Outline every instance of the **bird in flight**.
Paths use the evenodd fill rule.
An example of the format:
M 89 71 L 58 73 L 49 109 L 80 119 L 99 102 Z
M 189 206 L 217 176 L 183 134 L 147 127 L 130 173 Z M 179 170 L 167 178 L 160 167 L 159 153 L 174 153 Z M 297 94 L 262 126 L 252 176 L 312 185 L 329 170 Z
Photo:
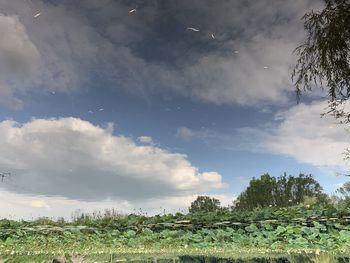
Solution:
M 99 111 L 103 111 L 105 109 L 101 108 L 100 107 Z
M 269 67 L 268 66 L 264 66 L 264 69 L 269 69 Z
M 201 31 L 200 30 L 192 27 L 188 27 L 187 30 L 191 30 L 195 32 Z
M 36 18 L 40 16 L 41 14 L 41 12 L 39 12 L 33 16 L 35 17 L 33 18 Z
M 213 39 L 215 39 L 215 37 L 213 33 L 211 33 L 212 40 Z
M 93 111 L 91 110 L 89 110 L 88 113 L 93 114 Z
M 240 52 L 237 50 L 235 50 L 234 53 L 237 54 Z
M 136 8 L 129 10 L 129 13 L 133 13 L 137 11 L 137 8 Z

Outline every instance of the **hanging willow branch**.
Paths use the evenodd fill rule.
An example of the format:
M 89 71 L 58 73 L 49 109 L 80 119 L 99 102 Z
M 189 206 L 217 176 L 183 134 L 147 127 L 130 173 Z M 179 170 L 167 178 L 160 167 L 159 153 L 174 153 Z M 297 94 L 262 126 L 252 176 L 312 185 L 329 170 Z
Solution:
M 292 77 L 296 90 L 297 99 L 299 100 L 303 91 L 311 91 L 314 87 L 327 88 L 330 106 L 330 110 L 328 113 L 337 118 L 344 118 L 343 122 L 350 123 L 350 113 L 343 110 L 338 111 L 338 105 L 342 105 L 350 98 L 350 4 L 350 0 L 325 0 L 326 6 L 322 11 L 316 13 L 312 11 L 303 16 L 304 22 L 304 27 L 307 32 L 307 37 L 304 43 L 298 47 L 294 51 L 299 57 L 292 73 Z

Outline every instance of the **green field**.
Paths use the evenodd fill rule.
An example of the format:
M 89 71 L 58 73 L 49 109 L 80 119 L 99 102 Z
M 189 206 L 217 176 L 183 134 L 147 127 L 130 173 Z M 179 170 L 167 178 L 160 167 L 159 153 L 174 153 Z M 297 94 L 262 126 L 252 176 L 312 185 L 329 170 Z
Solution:
M 175 214 L 159 215 L 151 217 L 147 217 L 143 215 L 82 215 L 71 222 L 40 219 L 33 221 L 15 221 L 4 219 L 0 221 L 0 250 L 1 258 L 6 259 L 10 262 L 33 262 L 37 262 L 60 255 L 78 255 L 92 262 L 112 262 L 116 260 L 159 259 L 179 260 L 182 255 L 240 259 L 257 258 L 288 258 L 290 262 L 338 262 L 334 258 L 350 256 L 350 208 L 342 206 L 330 205 L 315 205 L 308 208 L 301 206 L 297 206 L 286 208 L 263 208 L 251 210 L 234 211 L 224 210 L 215 213 Z M 305 256 L 314 261 L 305 261 Z

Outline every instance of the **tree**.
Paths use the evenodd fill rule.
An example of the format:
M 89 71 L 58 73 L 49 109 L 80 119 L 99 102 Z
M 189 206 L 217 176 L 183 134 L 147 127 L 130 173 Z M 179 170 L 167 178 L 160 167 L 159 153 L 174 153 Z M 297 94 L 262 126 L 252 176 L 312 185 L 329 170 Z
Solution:
M 335 191 L 336 194 L 334 194 L 330 197 L 332 204 L 350 206 L 350 181 L 345 183 L 342 186 Z
M 341 197 L 337 200 L 341 203 L 343 203 L 347 205 L 350 205 L 350 181 L 345 183 L 344 182 L 343 186 L 336 190 L 337 193 L 341 195 Z
M 264 174 L 258 179 L 253 178 L 250 182 L 246 190 L 240 194 L 235 202 L 235 208 L 251 209 L 257 207 L 277 206 L 282 207 L 299 204 L 303 202 L 306 197 L 315 197 L 318 202 L 327 202 L 327 195 L 322 192 L 322 188 L 318 182 L 310 175 L 299 174 L 299 177 L 288 176 L 285 172 L 284 175 L 277 178 L 272 177 L 268 174 Z
M 220 202 L 219 200 L 214 198 L 210 198 L 209 196 L 198 196 L 196 200 L 192 202 L 190 207 L 189 210 L 190 213 L 203 212 L 215 212 L 219 210 L 220 210 Z
M 260 179 L 256 179 L 253 177 L 248 186 L 246 190 L 239 195 L 236 201 L 236 208 L 244 208 L 251 209 L 260 206 L 264 207 L 275 203 L 272 201 L 271 203 L 271 196 L 275 196 L 276 186 L 277 188 L 276 178 L 272 177 L 268 174 L 263 174 Z
M 311 12 L 304 15 L 304 27 L 307 32 L 307 38 L 303 44 L 297 47 L 295 51 L 299 57 L 296 65 L 293 71 L 292 76 L 296 89 L 298 101 L 302 91 L 311 91 L 316 86 L 320 86 L 323 90 L 326 85 L 328 89 L 329 105 L 329 111 L 325 114 L 330 114 L 337 118 L 341 118 L 341 123 L 350 123 L 350 112 L 343 108 L 350 96 L 350 4 L 350 0 L 325 0 L 325 8 L 319 12 Z

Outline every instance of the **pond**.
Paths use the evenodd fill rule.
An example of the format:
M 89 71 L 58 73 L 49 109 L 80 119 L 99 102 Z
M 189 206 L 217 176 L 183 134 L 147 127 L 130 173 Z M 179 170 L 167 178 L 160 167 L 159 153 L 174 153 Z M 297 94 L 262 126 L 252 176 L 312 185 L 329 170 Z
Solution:
M 82 257 L 78 256 L 72 256 L 67 255 L 64 257 L 59 257 L 51 255 L 21 256 L 13 256 L 0 259 L 0 263 L 31 263 L 35 262 L 46 263 L 115 263 L 156 263 L 350 263 L 350 257 L 335 257 L 325 256 L 316 258 L 311 256 L 303 255 L 290 255 L 273 258 L 264 258 L 260 257 L 246 258 L 225 258 L 201 256 L 193 256 L 187 255 L 170 258 L 162 257 L 130 257 L 120 256 L 109 254 L 111 255 L 90 255 Z

